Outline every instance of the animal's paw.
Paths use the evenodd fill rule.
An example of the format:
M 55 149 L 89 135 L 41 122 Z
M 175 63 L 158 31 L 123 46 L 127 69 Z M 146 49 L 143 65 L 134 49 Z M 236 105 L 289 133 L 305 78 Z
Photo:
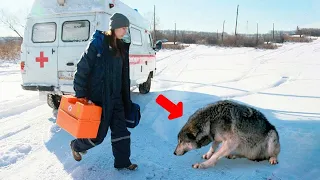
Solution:
M 193 164 L 192 167 L 196 169 L 205 169 L 209 167 L 206 163 L 195 163 L 197 164 Z
M 206 159 L 211 159 L 209 158 L 213 155 L 209 153 L 207 153 L 201 156 L 203 157 L 201 158 Z
M 193 164 L 192 167 L 196 169 L 200 169 L 204 167 L 203 166 L 201 163 L 195 163 L 197 164 Z
M 277 158 L 273 157 L 272 156 L 269 160 L 269 163 L 272 165 L 278 164 Z
M 236 159 L 238 157 L 235 155 L 229 155 L 227 156 L 226 157 L 226 158 L 231 159 Z

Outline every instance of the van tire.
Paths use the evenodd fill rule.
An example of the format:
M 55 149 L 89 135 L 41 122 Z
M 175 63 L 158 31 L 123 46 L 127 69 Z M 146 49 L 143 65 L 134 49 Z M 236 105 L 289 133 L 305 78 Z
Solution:
M 149 75 L 147 81 L 141 84 L 139 84 L 139 91 L 141 94 L 145 94 L 149 93 L 149 92 L 151 88 L 151 75 Z
M 47 94 L 47 103 L 49 106 L 50 107 L 54 109 L 58 109 L 60 104 L 61 98 L 61 96 L 59 95 L 51 94 Z

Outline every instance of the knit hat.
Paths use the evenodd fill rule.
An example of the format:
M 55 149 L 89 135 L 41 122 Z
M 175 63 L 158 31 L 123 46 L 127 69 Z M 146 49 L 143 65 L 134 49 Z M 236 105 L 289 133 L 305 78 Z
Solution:
M 115 29 L 123 27 L 129 27 L 129 21 L 127 17 L 122 14 L 118 13 L 114 13 L 110 18 L 109 27 L 110 31 L 111 29 Z

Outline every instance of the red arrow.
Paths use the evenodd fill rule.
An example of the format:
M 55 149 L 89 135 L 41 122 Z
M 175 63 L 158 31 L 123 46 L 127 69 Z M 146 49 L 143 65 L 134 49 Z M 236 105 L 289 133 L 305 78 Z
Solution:
M 164 96 L 161 94 L 157 97 L 156 102 L 170 113 L 170 115 L 168 117 L 169 120 L 173 120 L 173 119 L 181 117 L 183 114 L 183 103 L 181 102 L 180 101 L 177 105 L 172 102 Z

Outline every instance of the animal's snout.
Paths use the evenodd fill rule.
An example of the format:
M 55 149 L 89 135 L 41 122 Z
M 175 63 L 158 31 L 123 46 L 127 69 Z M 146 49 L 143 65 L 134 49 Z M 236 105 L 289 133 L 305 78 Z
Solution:
M 173 154 L 177 156 L 179 156 L 184 155 L 187 151 L 184 145 L 182 144 L 178 144 Z
M 182 156 L 183 155 L 188 151 L 182 150 L 177 149 L 179 150 L 175 150 L 173 154 L 177 156 Z

